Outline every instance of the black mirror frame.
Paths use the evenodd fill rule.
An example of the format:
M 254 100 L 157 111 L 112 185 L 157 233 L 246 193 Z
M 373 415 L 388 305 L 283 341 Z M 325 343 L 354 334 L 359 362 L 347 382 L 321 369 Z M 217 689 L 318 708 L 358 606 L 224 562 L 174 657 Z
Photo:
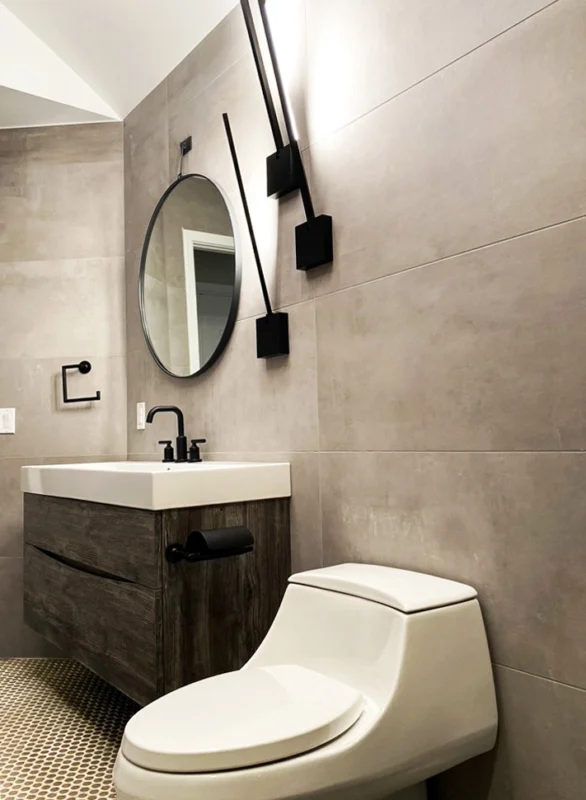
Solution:
M 151 217 L 148 225 L 143 244 L 139 272 L 139 307 L 142 330 L 150 353 L 159 368 L 169 376 L 178 379 L 188 379 L 200 376 L 213 366 L 225 349 L 232 334 L 236 321 L 240 298 L 242 277 L 242 256 L 240 238 L 234 209 L 226 193 L 221 186 L 207 176 L 197 173 L 190 173 L 179 177 L 168 187 L 159 200 Z M 221 338 L 215 350 L 203 367 L 196 372 L 189 375 L 178 375 L 170 371 L 160 360 L 154 348 L 148 329 L 144 305 L 144 278 L 146 267 L 146 260 L 152 232 L 160 211 L 166 200 L 178 184 L 190 178 L 201 178 L 212 184 L 218 191 L 224 200 L 231 222 L 235 247 L 235 269 L 234 290 L 228 318 Z

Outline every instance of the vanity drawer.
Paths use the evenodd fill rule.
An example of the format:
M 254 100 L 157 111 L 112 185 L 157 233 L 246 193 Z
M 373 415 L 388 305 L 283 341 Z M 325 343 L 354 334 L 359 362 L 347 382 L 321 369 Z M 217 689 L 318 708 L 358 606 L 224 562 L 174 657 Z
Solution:
M 142 510 L 41 495 L 24 493 L 24 520 L 25 542 L 50 553 L 58 555 L 92 571 L 98 571 L 155 589 L 160 588 L 161 576 L 159 547 L 161 538 L 157 533 L 157 517 L 151 512 Z
M 158 645 L 161 616 L 160 592 L 119 579 L 97 575 L 63 562 L 54 556 L 48 555 L 29 544 L 25 546 L 24 583 L 25 620 L 32 628 L 63 649 L 69 656 L 77 659 L 139 703 L 148 703 L 160 694 L 158 680 L 161 674 Z

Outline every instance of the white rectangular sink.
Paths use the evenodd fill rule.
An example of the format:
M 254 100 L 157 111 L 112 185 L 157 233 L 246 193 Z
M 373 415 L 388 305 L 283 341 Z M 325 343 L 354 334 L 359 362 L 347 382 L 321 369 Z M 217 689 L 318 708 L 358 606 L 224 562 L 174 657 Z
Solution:
M 290 467 L 289 463 L 271 463 L 205 462 L 193 464 L 181 464 L 154 462 L 113 462 L 23 467 L 21 471 L 21 487 L 24 492 L 153 510 L 221 504 L 287 497 L 291 496 Z

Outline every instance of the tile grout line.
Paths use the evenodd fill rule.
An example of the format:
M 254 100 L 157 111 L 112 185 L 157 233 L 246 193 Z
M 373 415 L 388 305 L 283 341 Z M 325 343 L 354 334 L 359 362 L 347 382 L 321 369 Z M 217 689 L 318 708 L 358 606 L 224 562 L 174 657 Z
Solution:
M 492 666 L 532 678 L 556 685 L 572 689 L 577 691 L 586 693 L 586 687 L 582 687 L 553 678 L 530 672 L 495 662 L 494 661 Z
M 197 100 L 204 94 L 210 90 L 224 75 L 249 56 L 249 51 L 247 50 L 239 56 L 228 66 L 213 78 L 211 82 L 197 92 L 186 101 L 183 101 L 183 109 Z M 170 109 L 170 99 L 168 83 L 169 74 L 166 79 L 167 84 L 166 89 L 167 94 L 166 111 L 167 121 L 166 119 L 167 137 L 167 148 L 169 148 L 169 143 L 171 136 L 171 124 L 177 115 L 172 115 Z
M 318 301 L 328 297 L 336 295 L 397 277 L 410 272 L 434 266 L 460 258 L 467 255 L 485 250 L 538 234 L 581 221 L 586 220 L 586 213 L 578 216 L 570 218 L 537 228 L 526 231 L 448 255 L 438 259 L 417 264 L 383 275 L 368 279 L 351 285 L 338 288 L 278 307 L 282 310 L 295 307 L 313 301 Z M 368 254 L 371 248 L 368 247 L 345 253 L 339 256 L 340 260 L 352 256 L 360 257 Z M 254 319 L 262 315 L 258 313 L 239 317 L 237 322 Z
M 321 417 L 319 403 L 319 376 L 320 372 L 319 367 L 318 332 L 317 304 L 314 299 L 314 327 L 315 341 L 314 339 L 316 372 L 315 379 L 316 405 L 317 431 L 317 438 L 318 448 L 321 441 L 321 430 L 320 421 Z M 321 458 L 320 451 L 316 450 L 317 466 L 318 498 L 318 512 L 319 518 L 318 523 L 320 540 L 319 544 L 320 562 L 320 566 L 323 566 L 324 561 L 323 542 L 323 520 L 321 466 Z
M 6 362 L 10 363 L 30 361 L 37 362 L 60 361 L 65 359 L 68 360 L 79 358 L 83 358 L 88 360 L 93 359 L 98 360 L 117 359 L 130 355 L 127 351 L 101 355 L 84 352 L 82 356 L 69 353 L 68 355 L 43 356 L 39 357 L 26 355 L 12 358 L 7 358 L 0 355 L 0 364 Z M 139 351 L 130 351 L 133 352 L 141 352 Z
M 99 459 L 122 458 L 127 458 L 129 454 L 126 452 L 122 453 L 100 454 L 84 454 L 62 455 L 16 455 L 6 456 L 0 455 L 0 461 L 16 460 L 19 461 L 35 461 L 40 459 L 44 460 L 49 459 L 84 459 L 83 463 L 87 463 L 86 459 Z M 40 466 L 56 466 L 54 465 L 37 465 Z M 37 466 L 35 463 L 30 466 Z
M 320 145 L 331 137 L 337 134 L 361 120 L 365 118 L 370 114 L 378 110 L 432 78 L 435 77 L 464 59 L 518 27 L 550 8 L 558 2 L 558 0 L 552 0 L 548 4 L 525 17 L 512 25 L 508 27 L 439 68 L 368 110 L 334 130 L 329 132 L 323 136 L 315 139 L 307 144 L 303 151 L 309 150 L 316 145 Z
M 120 260 L 123 262 L 127 254 L 115 255 L 82 256 L 78 257 L 74 256 L 70 256 L 54 258 L 5 260 L 0 258 L 0 268 L 9 265 L 34 264 L 52 264 L 56 262 L 60 264 L 69 262 L 92 261 L 116 261 Z
M 364 454 L 377 455 L 502 455 L 586 455 L 586 450 L 365 450 L 304 450 L 282 449 L 268 450 L 264 449 L 258 450 L 251 450 L 235 448 L 231 450 L 217 450 L 207 451 L 209 455 L 223 455 L 238 452 L 245 454 L 263 454 L 280 453 L 324 455 L 360 455 Z M 128 456 L 156 455 L 159 451 L 147 452 L 132 451 Z M 0 457 L 0 461 L 3 458 L 19 458 L 12 456 Z M 38 456 L 46 459 L 52 456 Z

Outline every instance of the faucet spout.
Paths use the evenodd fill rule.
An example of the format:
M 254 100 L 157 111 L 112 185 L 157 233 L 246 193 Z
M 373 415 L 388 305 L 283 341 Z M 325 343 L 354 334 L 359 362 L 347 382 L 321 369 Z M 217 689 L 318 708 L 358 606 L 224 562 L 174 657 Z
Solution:
M 152 423 L 156 414 L 164 412 L 174 413 L 177 418 L 177 424 L 178 432 L 176 440 L 176 462 L 183 463 L 188 460 L 187 441 L 185 434 L 184 416 L 182 411 L 178 407 L 169 405 L 163 406 L 156 406 L 150 409 L 146 418 L 146 423 Z
M 184 416 L 182 411 L 178 407 L 169 405 L 163 405 L 161 406 L 155 406 L 149 410 L 146 419 L 146 423 L 152 423 L 156 414 L 163 412 L 168 412 L 175 413 L 177 417 L 178 431 L 178 436 L 182 437 L 185 436 Z

